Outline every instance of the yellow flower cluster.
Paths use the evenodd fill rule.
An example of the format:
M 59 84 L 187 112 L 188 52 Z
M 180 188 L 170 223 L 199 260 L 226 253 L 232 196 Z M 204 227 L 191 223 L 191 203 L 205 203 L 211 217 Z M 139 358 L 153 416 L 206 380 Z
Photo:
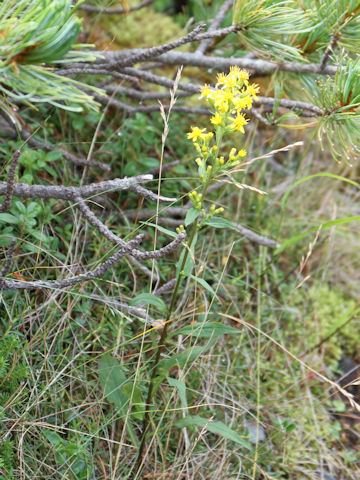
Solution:
M 199 168 L 199 175 L 205 189 L 211 184 L 216 175 L 237 165 L 246 154 L 244 149 L 237 150 L 232 148 L 226 160 L 223 156 L 219 156 L 223 135 L 229 133 L 237 132 L 246 133 L 244 128 L 249 122 L 242 111 L 251 109 L 254 100 L 260 88 L 254 84 L 249 84 L 249 74 L 234 65 L 227 74 L 222 73 L 218 74 L 215 89 L 205 84 L 201 89 L 201 95 L 211 106 L 213 114 L 210 119 L 214 132 L 208 132 L 206 128 L 191 127 L 191 131 L 187 135 L 188 139 L 192 140 L 199 156 L 195 160 Z M 196 209 L 200 209 L 202 204 L 202 197 L 197 197 L 193 191 L 189 196 Z
M 201 97 L 205 98 L 208 103 L 210 103 L 214 110 L 214 114 L 210 120 L 213 125 L 218 126 L 222 126 L 227 132 L 238 131 L 245 134 L 244 127 L 249 122 L 241 112 L 243 110 L 249 110 L 252 106 L 253 99 L 257 99 L 256 95 L 260 88 L 254 84 L 249 84 L 249 74 L 245 71 L 235 66 L 230 68 L 230 72 L 227 75 L 223 73 L 218 74 L 216 87 L 213 90 L 208 84 L 201 88 Z

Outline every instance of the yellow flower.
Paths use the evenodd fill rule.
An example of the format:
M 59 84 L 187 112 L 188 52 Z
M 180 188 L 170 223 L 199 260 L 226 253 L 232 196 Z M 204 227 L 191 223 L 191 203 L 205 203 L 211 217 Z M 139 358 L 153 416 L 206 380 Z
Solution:
M 224 85 L 230 89 L 234 89 L 237 85 L 237 80 L 236 76 L 229 74 L 226 78 Z
M 239 80 L 241 80 L 245 82 L 249 79 L 249 75 L 247 71 L 243 70 L 240 70 L 239 74 L 238 75 Z
M 232 93 L 224 90 L 216 90 L 213 95 L 212 99 L 214 103 L 215 108 L 219 110 L 224 113 L 228 111 L 229 107 L 229 102 L 231 102 L 233 98 L 233 97 Z
M 207 133 L 203 133 L 200 135 L 200 139 L 204 141 L 205 143 L 209 141 L 214 135 L 213 132 L 209 132 Z
M 203 162 L 202 161 L 198 156 L 195 160 L 196 164 L 200 167 L 204 166 L 203 165 Z
M 252 98 L 249 96 L 247 96 L 242 98 L 238 97 L 235 97 L 234 100 L 234 105 L 237 110 L 250 109 L 251 109 L 252 105 Z
M 246 156 L 247 153 L 245 149 L 242 149 L 238 152 L 237 157 L 241 158 Z
M 256 84 L 251 84 L 247 86 L 247 93 L 255 99 L 257 100 L 258 98 L 256 94 L 259 92 L 259 86 Z
M 210 98 L 212 97 L 213 91 L 210 87 L 211 86 L 206 84 L 202 87 L 201 88 L 201 97 Z
M 195 142 L 200 138 L 202 134 L 206 129 L 201 129 L 198 127 L 191 127 L 192 131 L 187 134 L 187 138 L 192 141 Z
M 242 132 L 240 133 L 245 133 L 244 128 L 244 126 L 248 124 L 248 120 L 242 114 L 238 113 L 236 117 L 234 118 L 232 123 L 230 126 L 233 130 L 238 131 Z
M 226 85 L 227 75 L 223 73 L 219 73 L 217 76 L 217 83 L 220 85 L 225 85 L 225 83 Z
M 229 75 L 238 81 L 242 82 L 246 84 L 249 78 L 249 75 L 247 71 L 241 69 L 237 66 L 231 66 L 230 69 Z
M 222 123 L 222 119 L 221 115 L 217 112 L 215 114 L 210 120 L 213 125 L 221 125 Z

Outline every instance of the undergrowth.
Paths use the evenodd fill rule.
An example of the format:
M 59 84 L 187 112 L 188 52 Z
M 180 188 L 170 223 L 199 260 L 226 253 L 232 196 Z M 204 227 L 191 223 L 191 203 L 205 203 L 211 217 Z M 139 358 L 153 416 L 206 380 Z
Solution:
M 270 157 L 261 158 L 235 174 L 237 181 L 268 193 L 263 195 L 227 182 L 206 195 L 206 203 L 223 209 L 224 224 L 203 227 L 191 254 L 194 265 L 193 275 L 185 278 L 179 290 L 179 299 L 169 318 L 168 350 L 160 358 L 151 406 L 145 403 L 159 339 L 172 291 L 144 306 L 137 298 L 175 277 L 176 255 L 145 264 L 153 274 L 151 278 L 127 258 L 101 278 L 63 290 L 7 291 L 1 293 L 0 342 L 0 479 L 128 479 L 139 449 L 144 410 L 150 408 L 151 420 L 145 445 L 146 459 L 142 479 L 292 479 L 337 478 L 356 480 L 359 476 L 359 423 L 345 421 L 352 413 L 347 398 L 339 394 L 332 383 L 342 374 L 339 363 L 345 356 L 359 362 L 358 222 L 318 229 L 320 223 L 355 214 L 359 189 L 328 174 L 357 179 L 359 168 L 335 163 L 314 139 L 307 154 L 297 147 L 285 153 L 277 150 L 298 140 L 296 133 L 285 130 L 276 135 L 253 120 L 249 125 L 244 145 L 250 159 L 275 151 Z M 66 274 L 64 264 L 79 272 L 86 266 L 100 264 L 112 247 L 102 235 L 79 221 L 79 212 L 60 200 L 15 200 L 9 213 L 0 213 L 1 242 L 4 258 L 12 236 L 19 237 L 10 275 L 19 279 L 53 279 Z M 158 167 L 162 146 L 163 120 L 159 114 L 127 116 L 110 110 L 103 120 L 98 112 L 62 112 L 42 106 L 37 124 L 29 107 L 24 122 L 40 130 L 36 135 L 85 155 L 94 140 L 96 161 L 108 161 L 114 178 L 139 174 Z M 185 218 L 164 213 L 156 228 L 155 206 L 130 192 L 116 192 L 92 206 L 99 217 L 124 239 L 144 232 L 146 249 L 152 247 L 156 229 L 158 246 L 164 244 Z M 204 126 L 208 121 L 171 112 L 163 162 L 180 161 L 162 174 L 161 195 L 182 199 L 175 206 L 186 206 L 189 194 L 199 183 L 192 144 L 186 138 L 190 125 Z M 76 184 L 102 179 L 100 171 L 85 171 L 66 162 L 59 150 L 48 153 L 24 146 L 17 175 L 18 182 Z M 314 227 L 312 233 L 281 251 L 253 243 L 228 224 L 232 221 L 280 243 Z M 23 142 L 18 140 L 0 144 L 1 157 L 8 158 Z M 294 182 L 320 172 L 328 175 L 311 178 L 293 188 Z M 146 220 L 136 215 L 146 207 L 154 211 Z M 139 306 L 141 315 L 123 305 Z M 240 138 L 235 136 L 225 144 L 230 147 Z M 93 137 L 100 120 L 102 124 L 97 137 Z M 156 192 L 158 179 L 150 185 Z

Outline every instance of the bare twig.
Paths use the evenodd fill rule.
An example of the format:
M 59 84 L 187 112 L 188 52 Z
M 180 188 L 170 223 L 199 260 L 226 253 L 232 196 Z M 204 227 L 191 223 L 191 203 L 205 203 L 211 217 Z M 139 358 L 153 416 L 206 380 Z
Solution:
M 276 248 L 280 245 L 275 241 L 273 240 L 258 234 L 247 228 L 234 222 L 231 222 L 232 224 L 241 235 L 252 242 L 262 245 L 266 246 L 272 249 Z M 186 215 L 187 211 L 192 207 L 166 207 L 163 212 L 167 215 L 159 217 L 159 220 L 162 220 L 164 224 L 169 223 L 173 225 L 180 225 L 184 221 L 183 219 Z M 147 220 L 154 216 L 153 210 L 149 209 L 141 209 L 143 210 L 130 212 L 126 213 L 126 218 L 133 220 L 135 219 L 140 220 Z M 174 217 L 182 217 L 182 219 L 174 221 Z
M 128 97 L 136 99 L 141 101 L 162 99 L 169 98 L 169 91 L 155 92 L 156 91 L 151 92 L 143 91 L 130 88 L 120 87 L 116 85 L 110 85 L 105 88 L 106 93 L 110 95 L 114 94 Z M 177 93 L 177 97 L 186 97 L 194 94 L 192 93 L 184 92 Z
M 275 99 L 271 97 L 264 97 L 260 96 L 255 100 L 253 101 L 254 105 L 269 105 L 274 106 L 277 102 L 279 106 L 293 110 L 300 111 L 304 110 L 309 112 L 316 116 L 321 116 L 325 113 L 320 108 L 313 104 L 305 102 L 285 99 Z
M 14 252 L 17 240 L 15 237 L 11 239 L 11 242 L 7 253 L 5 262 L 2 268 L 0 273 L 0 277 L 2 277 L 6 276 L 10 269 Z
M 138 5 L 126 8 L 116 7 L 111 8 L 92 6 L 94 5 L 82 4 L 78 7 L 85 11 L 94 13 L 109 14 L 125 14 L 142 9 L 143 8 L 150 5 L 155 1 L 153 0 L 146 0 Z
M 56 74 L 62 76 L 69 76 L 81 74 L 90 75 L 107 75 L 115 78 L 121 80 L 127 80 L 132 82 L 135 80 L 131 76 L 115 71 L 108 65 L 104 68 L 100 68 L 96 65 L 81 64 L 75 68 L 74 64 L 71 68 L 66 69 L 62 69 L 56 70 Z M 87 90 L 92 92 L 91 95 L 94 93 L 90 90 Z
M 130 186 L 129 190 L 139 195 L 154 201 L 172 202 L 176 202 L 178 198 L 171 198 L 158 195 L 144 188 L 137 184 Z
M 258 105 L 273 106 L 276 102 L 282 107 L 295 111 L 300 116 L 312 117 L 324 115 L 324 113 L 320 108 L 312 104 L 304 102 L 285 99 L 276 100 L 276 99 L 269 97 L 258 97 L 258 99 L 253 102 Z M 104 105 L 110 105 L 120 110 L 126 111 L 129 115 L 133 115 L 138 112 L 147 113 L 157 112 L 160 108 L 156 105 L 138 106 L 134 107 L 118 100 L 95 94 L 94 97 L 98 102 Z M 179 105 L 175 105 L 172 110 L 193 115 L 211 115 L 211 111 L 205 108 L 193 108 Z M 262 115 L 253 108 L 249 111 L 266 125 L 271 124 Z M 170 105 L 163 105 L 165 111 L 167 111 Z
M 119 110 L 126 111 L 129 115 L 133 115 L 138 112 L 147 113 L 158 112 L 159 110 L 158 105 L 140 106 L 132 106 L 113 98 L 106 97 L 98 94 L 93 94 L 94 98 L 100 103 L 105 106 L 111 106 Z M 184 113 L 192 114 L 197 115 L 209 115 L 210 111 L 206 109 L 200 108 L 194 108 L 183 106 L 177 106 L 177 105 L 173 107 L 173 110 Z M 165 112 L 169 109 L 169 105 L 164 105 Z M 82 88 L 83 92 L 84 91 L 88 90 Z
M 290 109 L 299 112 L 305 116 L 320 116 L 325 113 L 315 105 L 305 102 L 286 99 L 275 99 L 271 97 L 260 97 L 254 100 L 254 105 L 261 105 L 272 106 L 277 102 L 281 107 Z M 122 69 L 127 75 L 137 77 L 149 82 L 172 88 L 174 84 L 173 80 L 134 68 L 128 67 Z M 158 106 L 145 106 L 133 107 L 115 99 L 111 99 L 111 102 L 114 107 L 127 111 L 130 115 L 136 112 L 152 112 L 158 110 Z M 179 82 L 178 88 L 189 93 L 198 94 L 201 90 L 201 86 L 189 83 Z M 206 109 L 192 109 L 187 107 L 175 106 L 176 110 L 186 113 L 203 115 L 210 114 L 210 111 Z M 95 97 L 100 103 L 107 104 L 109 99 L 95 93 Z M 264 123 L 269 124 L 263 119 Z
M 164 284 L 153 292 L 155 296 L 160 296 L 165 293 L 173 289 L 176 283 L 176 278 L 174 278 Z
M 217 57 L 209 56 L 197 53 L 168 51 L 168 52 L 156 57 L 152 59 L 163 64 L 174 65 L 194 66 L 205 68 L 213 68 L 216 70 L 225 71 L 232 66 L 236 66 L 256 72 L 263 73 L 272 73 L 277 70 L 287 71 L 297 73 L 334 75 L 338 68 L 334 66 L 326 66 L 322 71 L 319 64 L 315 63 L 281 62 L 282 63 L 249 58 L 226 57 Z M 103 69 L 107 62 L 115 66 L 119 61 L 119 67 L 122 63 L 125 52 L 109 51 L 107 52 L 94 52 L 94 55 L 99 57 L 98 62 L 100 62 Z M 131 50 L 127 50 L 125 56 L 131 56 Z M 137 54 L 141 53 L 142 49 L 135 49 Z
M 171 168 L 180 164 L 181 163 L 180 160 L 176 160 L 166 163 L 164 163 L 161 167 L 161 171 L 164 172 L 167 170 L 171 169 Z M 150 174 L 154 175 L 154 177 L 158 175 L 160 170 L 160 166 L 155 168 L 154 168 L 147 171 L 146 174 Z
M 270 126 L 271 124 L 271 122 L 266 118 L 256 109 L 252 108 L 251 110 L 251 114 L 259 121 L 265 125 Z
M 324 53 L 320 63 L 320 69 L 322 72 L 325 68 L 328 62 L 329 58 L 331 54 L 334 50 L 335 49 L 339 38 L 337 34 L 333 34 L 335 35 L 332 35 L 330 42 L 325 52 Z
M 214 31 L 215 30 L 220 26 L 224 19 L 229 9 L 232 7 L 234 0 L 226 0 L 221 7 L 214 18 L 213 22 L 211 24 L 208 31 L 209 33 Z M 204 54 L 211 44 L 212 40 L 213 39 L 209 38 L 201 41 L 197 49 L 196 48 L 196 53 L 199 53 Z
M 168 43 L 157 47 L 153 47 L 148 49 L 144 49 L 141 53 L 132 55 L 128 58 L 121 61 L 120 64 L 123 67 L 133 65 L 137 63 L 146 61 L 157 57 L 160 55 L 175 49 L 184 44 L 193 42 L 201 31 L 205 29 L 205 24 L 199 24 L 193 31 L 181 38 L 173 42 Z
M 20 183 L 15 183 L 13 191 L 13 195 L 25 198 L 42 198 L 46 199 L 53 198 L 65 200 L 73 200 L 75 196 L 79 196 L 82 198 L 87 198 L 109 192 L 124 190 L 128 190 L 135 184 L 144 183 L 153 179 L 153 175 L 141 175 L 139 176 L 121 179 L 110 180 L 78 187 L 54 186 L 37 185 L 39 184 L 32 185 Z M 0 195 L 5 195 L 7 188 L 7 182 L 0 182 Z
M 140 78 L 148 82 L 164 86 L 169 88 L 173 88 L 174 84 L 173 80 L 142 70 L 130 67 L 126 67 L 121 69 L 121 71 L 128 75 L 133 77 Z M 183 82 L 179 82 L 178 89 L 183 90 L 183 91 L 196 94 L 200 92 L 200 86 L 189 83 Z
M 5 197 L 3 204 L 0 207 L 0 212 L 5 212 L 11 207 L 11 203 L 14 189 L 16 170 L 21 152 L 21 150 L 19 149 L 15 151 L 12 158 L 9 172 L 7 177 Z
M 132 256 L 130 254 L 127 259 L 137 268 L 153 282 L 157 283 L 160 279 L 157 273 L 151 270 Z
M 268 247 L 272 249 L 277 248 L 281 245 L 277 243 L 277 242 L 268 238 L 263 236 L 256 233 L 251 230 L 244 227 L 243 226 L 233 222 L 231 222 L 233 226 L 237 229 L 239 233 L 249 240 L 260 245 L 263 245 Z
M 111 307 L 117 308 L 119 310 L 138 317 L 150 322 L 150 323 L 154 323 L 156 321 L 150 317 L 146 311 L 146 310 L 138 306 L 137 307 L 133 307 L 123 302 L 121 302 L 112 298 L 99 295 L 95 294 L 87 294 L 87 298 L 101 302 Z
M 95 278 L 100 278 L 122 258 L 130 251 L 140 244 L 143 239 L 143 235 L 137 235 L 134 239 L 125 244 L 114 254 L 99 266 L 93 270 L 64 280 L 46 281 L 22 281 L 3 278 L 0 287 L 3 289 L 60 289 L 68 287 Z
M 113 243 L 125 246 L 126 242 L 116 235 L 97 217 L 80 197 L 74 197 L 76 204 L 75 206 L 80 209 L 84 216 L 89 222 L 92 225 L 104 236 Z M 186 236 L 185 232 L 181 232 L 175 239 L 166 246 L 154 251 L 147 252 L 134 249 L 128 252 L 131 255 L 138 260 L 146 260 L 154 258 L 162 258 L 176 250 L 185 238 Z

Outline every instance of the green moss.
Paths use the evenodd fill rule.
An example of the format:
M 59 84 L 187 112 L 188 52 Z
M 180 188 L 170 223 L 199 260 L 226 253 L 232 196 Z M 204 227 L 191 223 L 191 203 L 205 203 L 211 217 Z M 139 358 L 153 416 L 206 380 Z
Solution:
M 359 320 L 356 316 L 356 302 L 352 299 L 348 298 L 345 293 L 338 288 L 330 286 L 326 284 L 316 284 L 309 290 L 310 305 L 311 309 L 310 314 L 307 320 L 308 325 L 317 333 L 317 341 L 319 342 L 330 336 L 330 338 L 324 342 L 321 348 L 328 361 L 338 361 L 341 357 L 345 355 L 354 357 L 358 351 L 358 343 L 360 336 L 360 324 Z
M 171 41 L 182 36 L 184 31 L 176 24 L 172 18 L 167 15 L 156 12 L 150 7 L 132 12 L 130 15 L 101 15 L 99 18 L 99 23 L 113 41 L 113 48 L 120 48 L 150 47 Z M 112 7 L 123 6 L 119 1 L 119 4 L 113 4 Z M 131 6 L 131 1 L 128 5 Z

